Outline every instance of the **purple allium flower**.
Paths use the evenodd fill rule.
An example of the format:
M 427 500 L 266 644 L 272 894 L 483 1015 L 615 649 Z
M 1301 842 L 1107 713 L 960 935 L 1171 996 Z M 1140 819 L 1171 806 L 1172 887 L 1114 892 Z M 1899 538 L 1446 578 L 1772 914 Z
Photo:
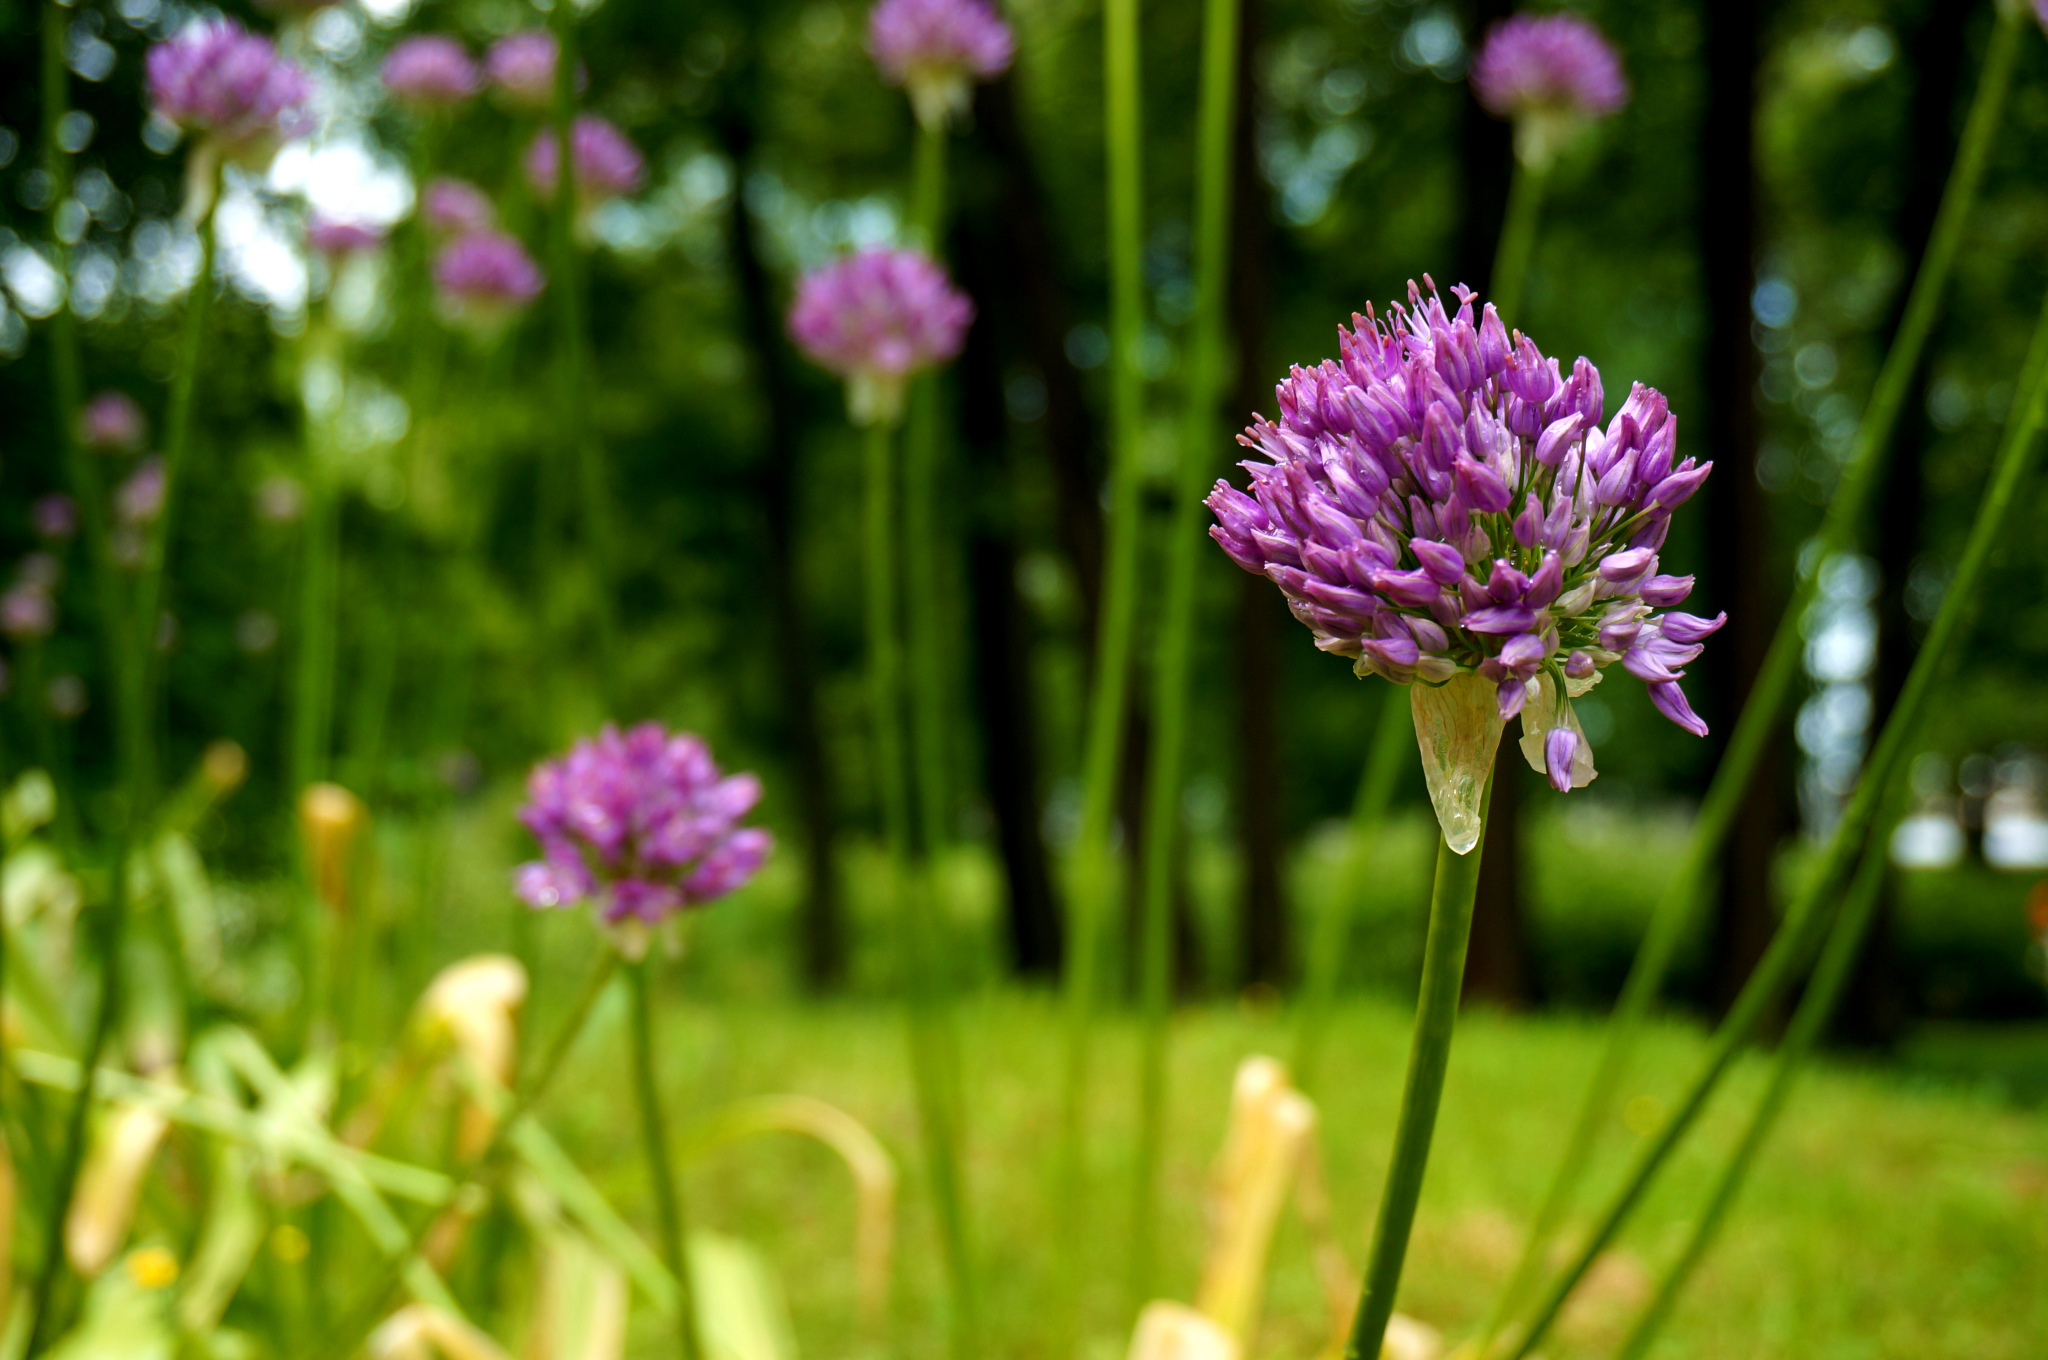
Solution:
M 1485 109 L 1517 122 L 1517 154 L 1527 163 L 1543 167 L 1583 122 L 1612 114 L 1625 105 L 1631 93 L 1617 53 L 1597 27 L 1581 16 L 1567 12 L 1544 15 L 1519 14 L 1493 25 L 1472 64 L 1470 77 L 1475 95 Z
M 757 872 L 772 845 L 767 831 L 738 825 L 761 797 L 761 785 L 751 773 L 723 777 L 702 739 L 649 722 L 622 733 L 612 726 L 533 770 L 520 819 L 540 842 L 544 858 L 517 868 L 516 893 L 533 908 L 549 908 L 593 901 L 606 924 L 652 924 L 735 891 Z
M 434 263 L 434 279 L 442 304 L 450 319 L 485 334 L 495 334 L 540 293 L 546 281 L 542 271 L 517 239 L 499 232 L 485 231 L 462 236 L 441 249 Z
M 425 34 L 407 38 L 394 45 L 381 66 L 381 78 L 387 90 L 398 101 L 416 109 L 429 112 L 445 110 L 465 102 L 481 88 L 483 74 L 459 41 L 444 34 Z
M 574 121 L 571 131 L 574 188 L 580 205 L 587 207 L 640 188 L 645 176 L 645 162 L 640 152 L 613 124 L 595 114 L 581 114 Z M 543 199 L 552 199 L 556 191 L 559 165 L 558 140 L 552 128 L 539 132 L 529 149 L 525 161 L 526 176 Z
M 553 104 L 559 47 L 553 34 L 543 29 L 530 29 L 509 34 L 492 45 L 485 58 L 484 71 L 502 101 L 516 108 L 531 111 L 544 110 Z M 578 89 L 583 85 L 582 73 L 578 71 Z
M 1449 316 L 1432 284 L 1381 320 L 1368 311 L 1339 333 L 1341 358 L 1292 372 L 1277 390 L 1280 420 L 1257 422 L 1239 440 L 1266 459 L 1242 464 L 1251 475 L 1250 496 L 1220 481 L 1208 502 L 1218 519 L 1210 534 L 1241 567 L 1274 580 L 1320 647 L 1400 684 L 1442 685 L 1456 676 L 1476 676 L 1491 686 L 1501 720 L 1524 714 L 1524 754 L 1562 790 L 1592 779 L 1591 753 L 1570 707 L 1615 661 L 1648 683 L 1655 705 L 1682 728 L 1704 734 L 1677 681 L 1724 619 L 1652 611 L 1684 600 L 1692 580 L 1658 574 L 1658 556 L 1673 510 L 1696 491 L 1713 465 L 1676 460 L 1677 420 L 1660 394 L 1638 384 L 1603 431 L 1603 389 L 1595 367 L 1581 357 L 1567 376 L 1518 331 L 1511 339 L 1490 304 L 1476 316 L 1470 291 L 1455 289 L 1461 307 Z
M 466 181 L 449 177 L 440 177 L 429 182 L 422 195 L 421 210 L 425 225 L 436 234 L 459 235 L 488 231 L 496 225 L 496 213 L 490 199 L 476 186 Z
M 52 541 L 67 541 L 75 534 L 78 526 L 78 512 L 76 504 L 68 495 L 50 494 L 37 499 L 32 505 L 31 516 L 35 533 L 41 538 Z
M 148 95 L 154 114 L 216 143 L 224 156 L 249 161 L 266 160 L 280 138 L 299 135 L 307 126 L 306 104 L 312 89 L 303 69 L 280 55 L 271 40 L 249 32 L 231 18 L 195 22 L 149 50 L 146 60 Z
M 991 80 L 1009 67 L 1015 51 L 1011 29 L 984 0 L 881 0 L 870 12 L 867 48 L 887 82 L 907 88 L 920 122 L 936 128 L 963 112 L 971 97 L 971 82 Z
M 162 458 L 154 456 L 143 461 L 130 476 L 117 487 L 114 493 L 115 508 L 118 519 L 125 525 L 140 525 L 153 522 L 162 511 L 167 487 L 165 466 Z
M 87 403 L 80 417 L 80 439 L 86 446 L 104 451 L 133 451 L 142 447 L 147 435 L 147 422 L 139 405 L 123 392 L 109 389 L 98 394 Z
M 307 242 L 312 249 L 333 261 L 352 255 L 368 253 L 381 248 L 384 243 L 384 232 L 376 226 L 315 216 L 307 224 Z
M 843 258 L 803 276 L 788 317 L 789 334 L 814 362 L 847 380 L 850 415 L 857 424 L 894 423 L 900 412 L 905 383 L 913 373 L 951 360 L 959 351 L 975 312 L 971 301 L 952 285 L 943 267 L 919 251 L 876 248 Z
M 0 594 L 0 632 L 17 641 L 46 638 L 55 629 L 56 615 L 54 600 L 43 586 L 31 581 L 20 581 Z

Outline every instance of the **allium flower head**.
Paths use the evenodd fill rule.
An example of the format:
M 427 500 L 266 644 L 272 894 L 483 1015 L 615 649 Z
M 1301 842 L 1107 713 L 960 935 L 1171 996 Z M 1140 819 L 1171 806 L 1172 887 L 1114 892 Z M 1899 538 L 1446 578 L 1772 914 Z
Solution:
M 1011 29 L 984 0 L 882 0 L 870 11 L 867 47 L 887 82 L 907 88 L 919 120 L 928 127 L 940 127 L 964 111 L 970 99 L 972 82 L 991 80 L 1009 67 L 1015 51 Z
M 153 522 L 162 511 L 167 488 L 166 471 L 163 458 L 154 456 L 143 461 L 130 476 L 117 487 L 114 493 L 115 508 L 118 520 L 124 525 L 140 525 Z
M 850 413 L 856 424 L 893 423 L 900 414 L 905 384 L 912 374 L 951 360 L 959 351 L 975 312 L 972 302 L 951 283 L 942 267 L 920 251 L 876 248 L 848 256 L 807 274 L 800 282 L 787 320 L 791 337 L 814 362 L 847 380 Z
M 58 493 L 39 497 L 32 505 L 31 514 L 34 530 L 38 537 L 55 542 L 67 541 L 76 533 L 78 526 L 78 512 L 76 504 L 69 496 Z
M 382 229 L 368 224 L 315 216 L 307 224 L 307 242 L 312 249 L 331 260 L 338 260 L 352 255 L 365 254 L 383 247 L 385 237 Z
M 1613 114 L 1628 102 L 1630 90 L 1617 53 L 1596 26 L 1574 13 L 1543 15 L 1520 14 L 1493 25 L 1472 64 L 1470 76 L 1476 98 L 1495 115 L 1517 121 L 1517 153 L 1527 163 L 1544 166 L 1571 134 L 1587 121 Z
M 434 261 L 434 279 L 442 307 L 451 320 L 487 335 L 498 332 L 543 290 L 545 274 L 516 239 L 492 230 L 467 234 L 444 246 Z
M 1638 384 L 1605 429 L 1599 372 L 1582 357 L 1567 376 L 1519 332 L 1510 337 L 1491 306 L 1475 314 L 1473 294 L 1459 288 L 1456 314 L 1411 284 L 1408 303 L 1339 331 L 1341 358 L 1292 372 L 1277 389 L 1278 421 L 1258 421 L 1239 440 L 1264 458 L 1246 462 L 1251 495 L 1220 481 L 1208 501 L 1218 520 L 1210 534 L 1241 567 L 1274 580 L 1321 648 L 1398 683 L 1485 685 L 1498 721 L 1524 716 L 1524 754 L 1561 790 L 1593 778 L 1592 755 L 1570 706 L 1615 662 L 1647 683 L 1656 708 L 1695 735 L 1705 734 L 1678 681 L 1725 618 L 1654 612 L 1685 601 L 1693 579 L 1660 573 L 1658 558 L 1673 510 L 1696 492 L 1713 465 L 1676 460 L 1677 420 L 1660 394 Z
M 24 580 L 16 583 L 0 594 L 0 632 L 17 641 L 35 640 L 46 637 L 54 630 L 56 622 L 55 603 L 45 587 L 36 582 Z
M 441 235 L 459 235 L 487 231 L 496 225 L 496 213 L 493 204 L 481 189 L 466 181 L 449 177 L 440 177 L 428 182 L 421 199 L 421 214 L 429 230 Z
M 573 186 L 580 207 L 586 210 L 608 199 L 637 190 L 645 179 L 645 160 L 631 141 L 610 122 L 594 114 L 581 114 L 573 122 L 570 139 L 573 158 Z M 559 166 L 558 138 L 552 128 L 541 130 L 530 146 L 524 163 L 528 178 L 543 199 L 553 199 L 557 186 Z
M 772 844 L 767 831 L 739 825 L 761 797 L 761 784 L 752 774 L 722 775 L 702 739 L 647 722 L 622 733 L 612 726 L 531 772 L 521 820 L 540 842 L 544 858 L 518 867 L 515 884 L 519 897 L 538 909 L 592 901 L 607 924 L 656 924 L 688 908 L 704 905 L 743 886 L 761 866 Z
M 223 156 L 254 163 L 266 160 L 281 139 L 301 134 L 307 127 L 306 103 L 312 90 L 305 71 L 279 54 L 271 40 L 252 33 L 230 18 L 195 22 L 149 50 L 145 63 L 150 104 L 154 113 L 215 145 Z
M 482 87 L 482 72 L 459 41 L 443 34 L 425 34 L 407 38 L 394 45 L 384 60 L 380 72 L 383 83 L 395 100 L 427 113 L 452 108 L 466 101 Z
M 531 29 L 512 33 L 494 43 L 485 57 L 484 72 L 501 101 L 515 108 L 535 112 L 549 108 L 553 104 L 555 76 L 560 49 L 553 34 L 543 29 Z M 578 88 L 583 84 L 579 71 Z
M 139 449 L 147 438 L 147 421 L 139 405 L 122 391 L 108 390 L 98 394 L 87 403 L 80 417 L 79 437 L 86 446 L 99 450 L 132 452 Z

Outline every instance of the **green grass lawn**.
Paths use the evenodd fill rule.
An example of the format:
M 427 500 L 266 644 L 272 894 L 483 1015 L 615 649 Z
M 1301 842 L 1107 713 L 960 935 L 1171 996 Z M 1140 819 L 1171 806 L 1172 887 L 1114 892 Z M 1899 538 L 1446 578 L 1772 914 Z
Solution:
M 2048 1343 L 2048 1124 L 1980 1090 L 1829 1064 L 1808 1075 L 1715 1250 L 1668 1329 L 1661 1356 L 2035 1360 Z M 939 1258 L 918 1156 L 900 1013 L 877 1002 L 811 1006 L 768 1001 L 670 1007 L 664 1063 L 673 1115 L 691 1121 L 737 1096 L 797 1091 L 835 1102 L 867 1123 L 898 1157 L 904 1184 L 894 1305 L 886 1324 L 864 1324 L 855 1305 L 852 1195 L 840 1166 L 819 1147 L 788 1137 L 741 1144 L 691 1168 L 686 1187 L 695 1224 L 752 1239 L 776 1262 L 805 1357 L 943 1356 Z M 958 1016 L 969 1106 L 965 1163 L 983 1299 L 984 1357 L 1048 1357 L 1054 1352 L 1052 1285 L 1057 1257 L 1076 1253 L 1087 1288 L 1085 1357 L 1110 1360 L 1124 1353 L 1130 1325 L 1127 1149 L 1134 1118 L 1135 1029 L 1123 1018 L 1106 1024 L 1094 1084 L 1086 1229 L 1076 1241 L 1055 1241 L 1049 1192 L 1058 1101 L 1059 1012 L 1051 997 L 990 992 L 964 1004 Z M 1472 1014 L 1461 1028 L 1400 1306 L 1457 1340 L 1477 1325 L 1509 1268 L 1594 1058 L 1600 1031 L 1591 1023 Z M 1177 1015 L 1172 1040 L 1158 1295 L 1189 1297 L 1203 1240 L 1203 1185 L 1221 1137 L 1233 1067 L 1248 1053 L 1289 1051 L 1286 1016 L 1213 1005 Z M 1388 1145 L 1407 1043 L 1407 1014 L 1393 1003 L 1358 1001 L 1340 1012 L 1322 1064 L 1322 1154 L 1339 1231 L 1354 1260 L 1362 1256 Z M 1672 1251 L 1760 1084 L 1761 1062 L 1741 1066 L 1704 1125 L 1584 1291 L 1546 1353 L 1558 1357 L 1609 1355 Z M 638 1222 L 651 1220 L 626 1087 L 622 1005 L 607 1005 L 549 1104 L 547 1117 L 584 1164 Z M 1260 1356 L 1312 1357 L 1325 1326 L 1304 1232 L 1290 1218 L 1275 1248 Z M 1609 1181 L 1695 1065 L 1703 1045 L 1697 1031 L 1673 1026 L 1648 1037 L 1628 1113 L 1608 1133 L 1601 1177 Z M 634 1329 L 641 1355 L 663 1353 L 663 1336 L 642 1316 Z

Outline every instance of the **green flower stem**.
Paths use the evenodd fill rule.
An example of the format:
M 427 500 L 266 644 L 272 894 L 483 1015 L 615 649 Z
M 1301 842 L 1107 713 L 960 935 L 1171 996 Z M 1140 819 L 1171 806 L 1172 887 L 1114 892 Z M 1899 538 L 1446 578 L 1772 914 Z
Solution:
M 1188 338 L 1187 385 L 1166 567 L 1165 597 L 1152 677 L 1154 740 L 1145 808 L 1140 936 L 1140 972 L 1143 1012 L 1138 1143 L 1133 1172 L 1132 1296 L 1139 1303 L 1151 1297 L 1158 1170 L 1161 1155 L 1171 964 L 1171 900 L 1185 759 L 1197 574 L 1207 537 L 1203 530 L 1203 483 L 1222 441 L 1219 414 L 1223 368 L 1223 314 L 1229 244 L 1229 221 L 1239 22 L 1239 0 L 1205 0 L 1195 177 L 1194 304 Z
M 1582 1277 L 1620 1227 L 1655 1174 L 1697 1117 L 1711 1092 L 1770 1005 L 1788 987 L 1828 926 L 1835 893 L 1877 823 L 1885 790 L 1915 736 L 1930 693 L 1972 610 L 1990 555 L 1999 542 L 2033 462 L 2048 395 L 2048 300 L 2044 300 L 1991 476 L 1965 548 L 1930 631 L 1919 648 L 1902 691 L 1866 763 L 1859 782 L 1812 875 L 1717 1032 L 1710 1058 L 1665 1128 L 1647 1149 L 1607 1207 L 1594 1233 L 1550 1291 L 1513 1355 L 1519 1360 L 1537 1345 Z
M 1798 580 L 1701 806 L 1689 842 L 1657 907 L 1613 1012 L 1605 1046 L 1556 1174 L 1486 1335 L 1495 1335 L 1538 1278 L 1551 1240 L 1576 1194 L 1634 1051 L 1641 1022 L 1664 982 L 1765 749 L 1773 741 L 1805 647 L 1800 627 L 1818 581 L 1809 576 Z M 1939 307 L 2001 121 L 2019 44 L 2023 6 L 2002 5 L 1955 163 L 1893 343 L 1878 376 L 1819 535 L 1824 557 L 1852 547 L 1880 484 L 1891 437 Z
M 299 632 L 290 750 L 291 789 L 294 794 L 327 777 L 330 756 L 336 648 L 339 558 L 338 499 L 328 468 L 332 422 L 328 416 L 312 416 L 308 422 L 308 473 L 303 533 L 299 610 Z
M 1330 1014 L 1341 979 L 1350 932 L 1373 865 L 1379 832 L 1402 773 L 1414 767 L 1416 740 L 1406 688 L 1386 684 L 1378 720 L 1354 802 L 1335 890 L 1316 921 L 1314 941 L 1307 962 L 1306 986 L 1296 1032 L 1291 1076 L 1297 1088 L 1313 1093 Z
M 661 1251 L 678 1285 L 674 1318 L 678 1331 L 679 1353 L 683 1360 L 696 1360 L 701 1351 L 681 1201 L 669 1151 L 667 1131 L 654 1072 L 650 960 L 644 957 L 629 965 L 628 976 L 632 1001 L 632 1064 L 644 1139 L 661 1236 Z
M 1395 1301 L 1434 1131 L 1455 1026 L 1484 841 L 1483 822 L 1480 844 L 1461 856 L 1440 840 L 1414 1032 L 1393 1150 L 1371 1240 L 1363 1290 L 1345 1360 L 1378 1360 Z M 1484 797 L 1490 801 L 1490 781 Z
M 1515 327 L 1520 316 L 1529 266 L 1533 255 L 1542 200 L 1549 173 L 1548 166 L 1533 166 L 1517 160 L 1512 172 L 1505 215 L 1493 265 L 1489 299 L 1509 327 Z
M 1091 1025 L 1104 924 L 1109 915 L 1117 881 L 1110 840 L 1130 679 L 1132 640 L 1142 530 L 1140 497 L 1143 390 L 1137 363 L 1144 304 L 1141 264 L 1142 206 L 1138 0 L 1104 0 L 1104 102 L 1110 292 L 1111 386 L 1110 472 L 1107 553 L 1091 686 L 1085 718 L 1081 813 L 1068 874 L 1067 1035 L 1056 1187 L 1060 1240 L 1073 1240 L 1080 1230 L 1083 1207 L 1081 1131 L 1091 1057 Z M 1071 1317 L 1080 1279 L 1070 1268 L 1066 1303 Z
M 909 703 L 918 847 L 925 856 L 935 855 L 947 840 L 952 808 L 948 775 L 949 719 L 953 711 L 945 664 L 944 646 L 941 531 L 936 510 L 940 472 L 939 402 L 936 374 L 919 374 L 911 383 L 905 429 L 904 522 L 905 610 L 913 700 Z M 947 131 L 919 122 L 911 194 L 913 228 L 922 235 L 933 258 L 941 258 L 945 223 Z

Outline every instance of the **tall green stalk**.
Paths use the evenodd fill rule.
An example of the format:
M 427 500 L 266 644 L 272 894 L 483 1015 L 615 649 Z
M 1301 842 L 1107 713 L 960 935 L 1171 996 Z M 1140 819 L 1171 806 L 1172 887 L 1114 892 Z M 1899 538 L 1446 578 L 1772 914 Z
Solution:
M 290 750 L 291 787 L 295 794 L 329 775 L 336 652 L 339 539 L 337 494 L 330 475 L 325 446 L 332 422 L 318 415 L 309 421 L 309 451 L 299 609 L 299 631 Z
M 1764 751 L 1773 740 L 1805 646 L 1800 629 L 1818 578 L 1801 577 L 1795 586 L 1703 801 L 1669 887 L 1660 899 L 1610 1019 L 1607 1040 L 1555 1176 L 1484 1336 L 1491 1341 L 1534 1284 L 1558 1227 L 1575 1197 L 1632 1056 L 1642 1019 L 1660 992 Z M 1882 479 L 1891 437 L 1940 305 L 2003 113 L 2021 33 L 2023 6 L 2000 5 L 1985 64 L 1948 182 L 1900 324 L 1870 396 L 1818 537 L 1824 557 L 1853 547 Z
M 905 608 L 911 677 L 915 699 L 909 706 L 918 833 L 925 856 L 936 856 L 947 838 L 952 807 L 948 758 L 949 718 L 953 711 L 945 667 L 940 529 L 936 509 L 940 469 L 940 442 L 937 374 L 925 372 L 912 379 L 905 428 L 904 507 Z M 934 258 L 941 258 L 945 223 L 947 130 L 918 121 L 911 196 L 911 223 Z
M 1457 1014 L 1479 871 L 1484 849 L 1482 801 L 1482 840 L 1468 853 L 1460 856 L 1440 841 L 1411 1050 L 1392 1154 L 1369 1249 L 1363 1290 L 1345 1360 L 1378 1360 L 1394 1306 L 1439 1108 Z
M 681 1360 L 697 1360 L 701 1350 L 681 1200 L 669 1148 L 668 1129 L 663 1115 L 654 1069 L 650 960 L 644 957 L 631 963 L 627 969 L 632 1001 L 632 1063 L 643 1137 L 661 1236 L 661 1252 L 678 1284 L 675 1320 Z
M 1501 235 L 1497 244 L 1490 286 L 1490 298 L 1507 326 L 1515 327 L 1519 322 L 1529 266 L 1533 255 L 1542 200 L 1549 173 L 1549 165 L 1533 165 L 1517 160 L 1511 175 L 1509 193 Z
M 1142 524 L 1140 498 L 1143 389 L 1137 361 L 1143 320 L 1141 139 L 1137 0 L 1104 0 L 1104 96 L 1111 353 L 1110 487 L 1106 562 L 1085 727 L 1081 812 L 1068 875 L 1067 1027 L 1056 1187 L 1061 1241 L 1074 1240 L 1083 1208 L 1081 1131 L 1091 1056 L 1091 1026 L 1104 925 L 1115 896 L 1116 873 L 1110 843 L 1129 685 Z M 1079 1285 L 1073 1253 L 1067 1253 L 1066 1305 L 1071 1312 Z
M 1143 1010 L 1138 1147 L 1134 1161 L 1131 1290 L 1135 1302 L 1151 1297 L 1158 1170 L 1161 1155 L 1171 960 L 1171 903 L 1186 747 L 1197 575 L 1203 547 L 1203 482 L 1220 444 L 1219 403 L 1222 389 L 1224 298 L 1229 247 L 1229 219 L 1239 26 L 1239 0 L 1206 0 L 1198 120 L 1193 258 L 1195 288 L 1186 359 L 1187 388 L 1167 554 L 1165 596 L 1153 672 L 1152 716 L 1154 738 L 1145 809 L 1140 932 L 1140 973 Z
M 1830 922 L 1835 894 L 1878 819 L 1887 784 L 1904 760 L 1937 677 L 1962 633 L 1991 554 L 2002 537 L 2021 484 L 2031 470 L 2048 395 L 2048 301 L 2044 299 L 1992 474 L 1964 551 L 1929 633 L 1919 648 L 1902 690 L 1866 764 L 1858 785 L 1806 885 L 1716 1033 L 1709 1061 L 1693 1082 L 1668 1124 L 1642 1155 L 1604 1211 L 1593 1234 L 1552 1287 L 1512 1356 L 1519 1360 L 1537 1345 L 1587 1270 L 1609 1242 L 1706 1103 L 1707 1098 L 1763 1016 L 1794 979 Z

